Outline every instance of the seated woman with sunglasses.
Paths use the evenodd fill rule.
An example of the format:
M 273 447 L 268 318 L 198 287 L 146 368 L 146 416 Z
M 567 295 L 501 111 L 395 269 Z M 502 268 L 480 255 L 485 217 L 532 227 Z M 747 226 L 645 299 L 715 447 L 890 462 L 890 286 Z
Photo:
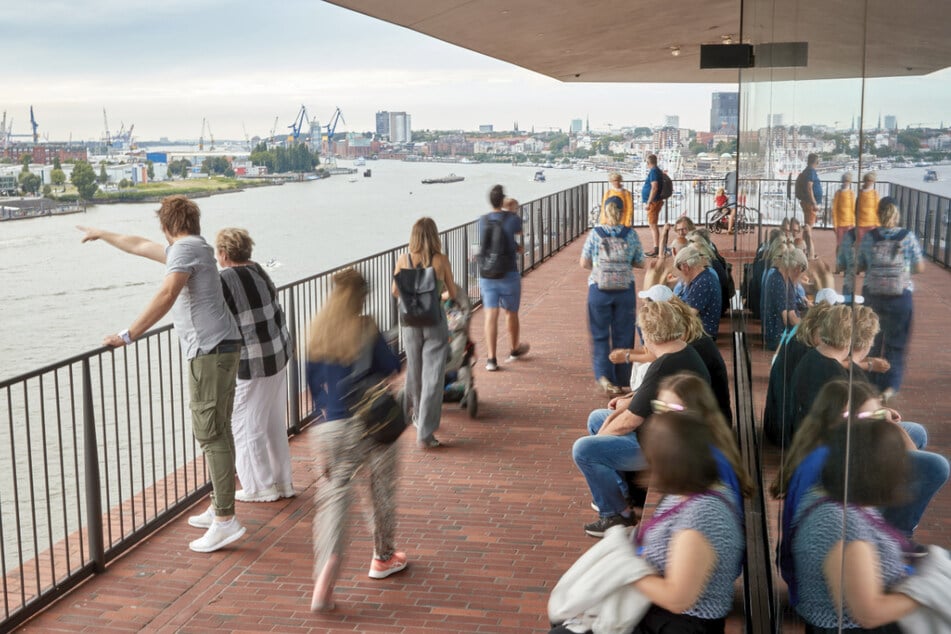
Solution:
M 887 523 L 876 508 L 894 504 L 903 498 L 909 453 L 901 449 L 908 443 L 898 426 L 879 418 L 881 409 L 871 411 L 869 418 L 860 418 L 866 403 L 849 425 L 837 425 L 830 433 L 827 459 L 822 469 L 820 485 L 812 488 L 803 497 L 796 512 L 790 542 L 799 595 L 796 610 L 806 622 L 806 634 L 824 634 L 841 631 L 889 634 L 903 632 L 895 622 L 918 609 L 919 604 L 906 595 L 890 590 L 913 570 L 910 565 L 922 552 Z
M 892 526 L 909 537 L 926 509 L 929 501 L 948 478 L 948 461 L 942 456 L 921 450 L 927 441 L 927 434 L 921 425 L 896 419 L 888 408 L 883 408 L 874 387 L 862 381 L 853 382 L 851 389 L 847 380 L 836 380 L 828 383 L 819 394 L 792 443 L 779 473 L 771 485 L 770 492 L 773 497 L 784 500 L 782 515 L 782 538 L 780 544 L 780 570 L 789 587 L 790 602 L 794 607 L 798 601 L 797 580 L 791 554 L 791 537 L 796 529 L 795 519 L 807 491 L 819 483 L 821 474 L 829 455 L 829 441 L 834 430 L 848 420 L 850 402 L 855 404 L 852 412 L 855 420 L 878 420 L 891 422 L 899 428 L 909 460 L 909 484 L 906 499 L 883 509 L 883 514 Z

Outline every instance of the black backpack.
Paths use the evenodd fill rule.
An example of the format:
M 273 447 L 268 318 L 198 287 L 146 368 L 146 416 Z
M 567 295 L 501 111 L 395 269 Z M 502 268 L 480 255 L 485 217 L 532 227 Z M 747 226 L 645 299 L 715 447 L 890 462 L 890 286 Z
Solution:
M 479 273 L 480 277 L 488 279 L 502 279 L 506 274 L 514 269 L 514 257 L 510 250 L 507 237 L 504 230 L 502 218 L 491 218 L 488 214 L 484 220 L 484 228 L 482 236 L 480 253 L 478 257 Z
M 810 201 L 810 190 L 812 187 L 812 183 L 807 172 L 809 170 L 804 170 L 796 177 L 795 188 L 795 195 L 798 200 L 803 201 Z
M 673 193 L 673 186 L 672 179 L 665 172 L 661 172 L 660 194 L 659 197 L 661 200 L 665 200 L 671 197 Z

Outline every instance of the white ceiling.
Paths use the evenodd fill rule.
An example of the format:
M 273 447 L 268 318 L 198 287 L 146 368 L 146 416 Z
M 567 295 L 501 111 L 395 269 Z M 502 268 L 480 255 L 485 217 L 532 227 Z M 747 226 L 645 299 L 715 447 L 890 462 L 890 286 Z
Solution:
M 741 0 L 581 0 L 328 0 L 335 4 L 566 82 L 617 82 L 728 83 L 738 81 L 737 70 L 700 70 L 699 44 L 720 44 L 725 34 L 740 39 Z M 744 41 L 752 43 L 801 41 L 809 44 L 809 63 L 805 68 L 765 70 L 771 80 L 901 76 L 926 74 L 951 65 L 951 9 L 947 0 L 868 0 L 867 4 L 859 0 L 744 0 Z M 680 47 L 680 56 L 670 55 L 673 46 Z

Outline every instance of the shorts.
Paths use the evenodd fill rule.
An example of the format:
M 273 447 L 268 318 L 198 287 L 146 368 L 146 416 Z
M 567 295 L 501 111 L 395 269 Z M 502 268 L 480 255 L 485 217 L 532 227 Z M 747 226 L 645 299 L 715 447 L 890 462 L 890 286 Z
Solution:
M 655 200 L 654 202 L 647 204 L 647 217 L 649 225 L 658 225 L 660 212 L 664 204 L 664 200 Z
M 804 215 L 804 220 L 803 224 L 811 227 L 816 224 L 817 214 L 813 207 L 811 203 L 804 201 L 799 201 Z
M 483 307 L 491 309 L 498 308 L 511 312 L 517 312 L 520 306 L 521 290 L 521 277 L 519 271 L 511 271 L 502 278 L 496 279 L 480 278 L 480 285 Z

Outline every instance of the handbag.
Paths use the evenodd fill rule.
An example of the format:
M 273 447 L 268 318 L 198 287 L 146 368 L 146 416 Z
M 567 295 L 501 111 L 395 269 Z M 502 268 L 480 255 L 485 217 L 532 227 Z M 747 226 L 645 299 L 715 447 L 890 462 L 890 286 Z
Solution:
M 399 315 L 401 323 L 405 326 L 414 327 L 423 327 L 434 326 L 440 322 L 442 311 L 438 289 L 438 282 L 433 267 L 423 267 L 418 263 L 413 267 L 412 256 L 408 255 L 411 268 L 400 269 L 394 276 L 398 291 L 399 301 Z
M 406 421 L 402 405 L 392 392 L 385 380 L 372 371 L 372 362 L 374 341 L 371 339 L 368 345 L 364 346 L 361 356 L 356 361 L 349 377 L 350 386 L 345 398 L 350 410 L 351 417 L 358 418 L 364 426 L 362 438 L 368 437 L 381 444 L 390 444 L 396 441 L 406 428 Z

